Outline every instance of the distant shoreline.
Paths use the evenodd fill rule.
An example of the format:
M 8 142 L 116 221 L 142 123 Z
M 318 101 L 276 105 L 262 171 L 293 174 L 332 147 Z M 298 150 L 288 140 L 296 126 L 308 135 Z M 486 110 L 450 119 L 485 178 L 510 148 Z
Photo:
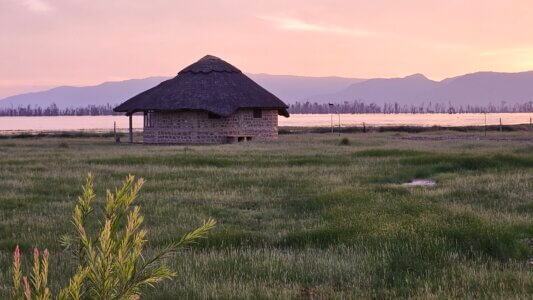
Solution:
M 441 132 L 474 133 L 483 135 L 484 131 L 503 134 L 513 132 L 531 132 L 533 135 L 533 127 L 529 124 L 504 125 L 500 126 L 496 125 L 480 126 L 377 126 L 367 126 L 369 127 L 358 126 L 340 127 L 340 134 L 353 134 L 358 133 L 362 134 L 369 133 L 384 133 L 388 132 L 407 133 L 414 134 L 418 133 Z M 92 129 L 92 130 L 48 131 L 4 131 L 0 130 L 0 139 L 39 138 L 69 138 L 114 137 L 114 131 L 106 129 Z M 308 134 L 332 134 L 330 127 L 279 126 L 279 135 Z M 125 139 L 127 136 L 127 130 L 121 129 L 117 131 L 117 135 Z M 142 129 L 136 128 L 133 133 L 140 136 L 142 133 Z M 339 134 L 339 128 L 334 127 L 334 135 Z
M 343 132 L 357 131 L 353 128 L 359 128 L 363 131 L 369 130 L 378 131 L 402 131 L 417 132 L 431 130 L 439 128 L 458 130 L 473 130 L 487 126 L 497 126 L 501 125 L 505 128 L 522 124 L 527 127 L 528 124 L 533 123 L 533 113 L 495 113 L 481 114 L 476 114 L 330 114 L 293 114 L 289 118 L 279 117 L 277 122 L 281 132 L 294 131 L 296 127 L 300 131 L 331 131 L 331 126 L 336 133 L 340 127 Z M 121 115 L 112 116 L 62 116 L 18 117 L 0 117 L 0 135 L 22 135 L 42 133 L 46 134 L 62 132 L 89 132 L 104 133 L 112 132 L 115 128 L 119 132 L 126 132 L 129 127 L 128 117 Z M 133 115 L 133 131 L 142 131 L 144 119 L 142 115 Z

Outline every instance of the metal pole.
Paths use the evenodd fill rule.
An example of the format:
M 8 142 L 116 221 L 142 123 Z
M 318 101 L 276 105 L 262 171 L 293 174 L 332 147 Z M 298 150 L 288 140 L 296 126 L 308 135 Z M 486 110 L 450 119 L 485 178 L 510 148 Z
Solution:
M 331 125 L 331 132 L 333 135 L 333 110 L 332 112 L 333 105 L 332 103 L 328 103 L 329 109 L 330 109 Z
M 129 143 L 133 143 L 133 139 L 132 122 L 132 114 L 130 114 L 129 117 Z
M 333 116 L 332 112 L 330 112 L 331 122 L 331 132 L 333 135 Z
M 114 121 L 114 132 L 113 130 L 114 134 L 115 142 L 117 142 L 116 126 L 116 121 Z
M 338 127 L 339 125 L 339 137 L 341 134 L 341 126 L 340 117 L 340 113 L 338 113 L 339 122 Z
M 484 113 L 485 121 L 484 130 L 484 134 L 486 137 L 487 133 L 487 120 L 486 113 Z

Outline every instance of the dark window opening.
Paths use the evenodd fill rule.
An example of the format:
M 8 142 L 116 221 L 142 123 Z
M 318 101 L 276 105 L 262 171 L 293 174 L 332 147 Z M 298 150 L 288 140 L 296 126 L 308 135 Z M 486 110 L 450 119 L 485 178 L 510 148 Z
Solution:
M 253 112 L 253 118 L 262 118 L 262 110 L 260 109 L 254 109 Z
M 144 127 L 147 128 L 152 128 L 154 124 L 153 119 L 153 112 L 145 112 L 144 115 Z
M 208 118 L 211 119 L 220 119 L 221 117 L 222 116 L 209 112 L 208 114 Z
M 245 141 L 245 137 L 238 137 L 238 142 L 242 142 Z

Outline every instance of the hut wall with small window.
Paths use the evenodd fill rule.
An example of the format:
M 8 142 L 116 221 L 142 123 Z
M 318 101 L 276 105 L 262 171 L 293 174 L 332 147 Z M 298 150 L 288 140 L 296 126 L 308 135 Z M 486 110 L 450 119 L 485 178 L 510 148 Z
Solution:
M 240 109 L 228 117 L 222 117 L 215 114 L 203 111 L 152 112 L 145 113 L 144 117 L 144 121 L 143 139 L 144 143 L 171 144 L 210 144 L 229 143 L 255 140 L 260 141 L 278 138 L 278 110 L 266 109 Z

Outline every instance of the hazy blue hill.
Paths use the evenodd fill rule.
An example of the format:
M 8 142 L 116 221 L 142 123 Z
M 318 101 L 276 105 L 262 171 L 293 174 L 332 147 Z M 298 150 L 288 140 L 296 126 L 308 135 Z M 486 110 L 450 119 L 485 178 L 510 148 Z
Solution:
M 402 78 L 380 79 L 372 79 L 354 84 L 345 89 L 335 93 L 313 96 L 310 100 L 318 102 L 336 102 L 362 100 L 368 103 L 372 102 L 379 104 L 397 102 L 401 104 L 416 104 L 432 102 L 459 104 L 486 105 L 490 103 L 495 104 L 505 101 L 509 104 L 522 103 L 533 100 L 533 71 L 528 72 L 514 73 L 483 72 L 473 73 L 446 79 L 439 82 L 430 80 L 420 74 L 413 75 Z
M 246 74 L 260 85 L 285 101 L 291 103 L 305 99 L 318 94 L 326 94 L 333 93 L 346 88 L 352 84 L 364 81 L 364 79 L 337 77 L 309 77 L 301 76 L 281 75 L 259 74 Z
M 104 105 L 108 103 L 112 105 L 117 105 L 137 94 L 158 84 L 162 81 L 169 79 L 171 77 L 151 77 L 143 79 L 137 79 L 114 82 L 106 82 L 96 86 L 78 87 L 64 86 L 51 89 L 46 91 L 27 93 L 14 96 L 8 97 L 0 101 L 0 108 L 24 106 L 28 105 L 46 107 L 55 102 L 59 108 L 84 106 L 91 105 Z M 247 74 L 248 76 L 271 92 L 287 102 L 293 102 L 300 99 L 304 99 L 309 96 L 317 94 L 331 93 L 347 87 L 352 83 L 361 81 L 361 79 L 336 77 L 312 77 L 279 75 L 257 74 Z
M 430 102 L 479 105 L 483 106 L 491 103 L 498 106 L 504 100 L 508 105 L 533 101 L 533 71 L 516 73 L 479 72 L 450 78 L 438 82 L 428 79 L 422 73 L 400 78 L 381 78 L 364 80 L 353 78 L 331 77 L 313 77 L 263 74 L 247 74 L 255 81 L 288 103 L 311 101 L 321 103 L 359 100 L 380 105 L 384 103 L 417 104 Z M 107 82 L 96 86 L 78 87 L 64 86 L 45 91 L 22 94 L 0 100 L 0 108 L 24 106 L 28 105 L 46 107 L 53 103 L 57 104 L 59 108 L 109 104 L 117 105 L 135 95 L 156 85 L 169 77 L 151 77 L 143 79 L 136 79 L 117 82 Z
M 415 74 L 408 77 L 384 79 L 385 78 L 371 79 L 353 84 L 346 88 L 338 92 L 330 94 L 315 96 L 311 98 L 313 101 L 323 102 L 327 101 L 332 102 L 362 100 L 368 103 L 373 102 L 379 104 L 394 102 L 407 103 L 412 99 L 422 92 L 428 91 L 438 86 L 440 83 L 427 79 L 423 74 Z
M 514 73 L 479 72 L 456 77 L 443 80 L 441 84 L 435 89 L 421 93 L 418 100 L 431 99 L 434 101 L 445 102 L 449 101 L 455 104 L 485 105 L 489 103 L 500 104 L 503 100 L 509 104 L 533 101 L 533 71 L 528 72 Z
M 0 108 L 24 106 L 28 105 L 45 107 L 55 103 L 59 108 L 84 106 L 91 105 L 104 105 L 108 103 L 114 105 L 124 101 L 133 96 L 143 91 L 156 85 L 162 81 L 169 78 L 163 77 L 150 77 L 143 79 L 136 79 L 114 82 L 106 82 L 99 85 L 82 87 L 63 86 L 40 92 L 35 92 L 17 95 L 0 100 Z

